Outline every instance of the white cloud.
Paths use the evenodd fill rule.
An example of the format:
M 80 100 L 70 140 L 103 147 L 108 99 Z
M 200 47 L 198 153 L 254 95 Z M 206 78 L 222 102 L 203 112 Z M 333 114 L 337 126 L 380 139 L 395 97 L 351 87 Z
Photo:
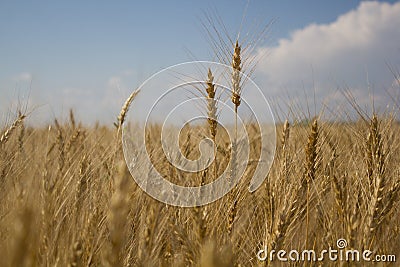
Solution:
M 104 114 L 101 115 L 108 118 L 106 119 L 113 122 L 115 120 L 116 114 L 118 114 L 122 106 L 126 99 L 131 93 L 135 88 L 134 84 L 137 83 L 136 79 L 136 72 L 131 69 L 126 69 L 112 76 L 108 79 L 106 89 L 99 100 L 99 104 L 102 108 Z
M 107 86 L 111 89 L 116 89 L 120 90 L 122 88 L 123 90 L 126 86 L 125 85 L 126 80 L 130 80 L 136 73 L 135 71 L 131 69 L 127 69 L 118 74 L 111 77 L 109 78 Z
M 132 69 L 128 69 L 124 71 L 121 73 L 125 76 L 131 76 L 135 74 L 136 72 Z
M 17 81 L 18 82 L 30 82 L 32 80 L 33 76 L 31 73 L 27 72 L 22 72 L 24 73 L 21 73 L 17 75 L 15 75 L 13 80 Z
M 275 47 L 262 47 L 258 52 L 267 55 L 258 66 L 258 79 L 267 94 L 277 96 L 285 89 L 290 97 L 297 89 L 302 94 L 304 84 L 304 90 L 313 92 L 312 83 L 316 86 L 317 95 L 322 99 L 331 94 L 339 86 L 347 86 L 357 88 L 362 91 L 357 93 L 358 97 L 368 99 L 369 90 L 374 90 L 374 95 L 381 94 L 380 99 L 385 92 L 384 88 L 394 80 L 386 64 L 400 64 L 400 2 L 393 4 L 385 3 L 375 2 L 361 2 L 357 9 L 348 12 L 338 17 L 336 21 L 329 24 L 311 24 L 302 29 L 294 31 L 288 39 L 281 39 Z M 371 88 L 367 89 L 370 82 Z
M 108 82 L 108 86 L 111 88 L 116 89 L 120 88 L 121 82 L 121 77 L 117 76 L 111 76 L 113 77 L 109 78 Z

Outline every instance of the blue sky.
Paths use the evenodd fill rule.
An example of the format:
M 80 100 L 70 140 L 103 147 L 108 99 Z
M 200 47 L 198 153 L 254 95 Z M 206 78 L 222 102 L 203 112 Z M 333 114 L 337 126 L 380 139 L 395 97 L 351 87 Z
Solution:
M 55 116 L 66 116 L 70 107 L 75 108 L 78 117 L 86 122 L 100 121 L 108 123 L 114 119 L 127 95 L 149 76 L 165 67 L 190 60 L 190 52 L 199 60 L 209 60 L 212 50 L 206 40 L 201 22 L 205 12 L 216 10 L 231 34 L 237 32 L 247 1 L 229 1 L 28 1 L 0 1 L 0 110 L 3 121 L 21 100 L 29 98 L 29 107 L 36 107 L 31 120 L 49 121 Z M 396 17 L 400 17 L 399 2 L 393 1 L 363 3 L 359 1 L 253 1 L 249 3 L 245 25 L 275 20 L 267 39 L 260 47 L 259 51 L 266 50 L 267 56 L 260 64 L 258 82 L 270 88 L 271 95 L 279 98 L 282 91 L 287 95 L 297 97 L 297 88 L 308 88 L 311 83 L 320 87 L 317 94 L 322 100 L 329 96 L 334 86 L 348 86 L 354 89 L 354 94 L 364 102 L 370 92 L 362 90 L 371 82 L 374 86 L 379 99 L 386 99 L 382 89 L 393 86 L 393 79 L 386 63 L 400 67 L 400 33 Z M 370 21 L 372 25 L 365 34 L 360 36 L 360 41 L 347 40 L 346 36 L 358 36 L 359 29 Z M 344 44 L 331 45 L 342 38 Z M 360 53 L 353 59 L 355 50 Z M 324 44 L 319 36 L 326 39 Z M 313 44 L 316 48 L 310 49 Z

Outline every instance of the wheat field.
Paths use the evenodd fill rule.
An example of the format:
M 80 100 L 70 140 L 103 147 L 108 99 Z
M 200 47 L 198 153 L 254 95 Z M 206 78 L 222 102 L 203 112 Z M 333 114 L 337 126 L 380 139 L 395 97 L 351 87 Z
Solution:
M 216 202 L 197 208 L 181 208 L 166 205 L 151 198 L 138 187 L 128 171 L 122 153 L 121 136 L 117 128 L 102 126 L 87 127 L 75 121 L 72 110 L 69 120 L 57 121 L 45 128 L 25 127 L 26 118 L 22 115 L 2 131 L 0 153 L 0 236 L 1 266 L 264 266 L 270 263 L 256 259 L 256 252 L 262 248 L 275 249 L 310 249 L 321 250 L 335 245 L 338 238 L 345 238 L 351 248 L 368 249 L 379 254 L 394 255 L 400 253 L 399 214 L 400 167 L 399 134 L 400 125 L 390 116 L 377 115 L 347 123 L 326 122 L 316 119 L 305 122 L 288 122 L 277 125 L 277 148 L 274 162 L 266 180 L 259 190 L 249 193 L 246 186 L 252 173 L 252 164 L 248 165 L 245 176 L 232 192 Z M 173 181 L 188 177 L 197 185 L 206 182 L 227 165 L 226 160 L 231 152 L 222 134 L 217 136 L 219 162 L 203 172 L 186 176 L 174 170 L 155 148 L 151 152 L 161 173 Z M 187 158 L 198 153 L 196 136 L 188 129 L 182 142 Z M 258 133 L 254 127 L 248 126 L 252 145 L 251 157 L 257 157 Z M 158 125 L 154 125 L 153 136 L 149 136 L 149 143 L 157 146 Z

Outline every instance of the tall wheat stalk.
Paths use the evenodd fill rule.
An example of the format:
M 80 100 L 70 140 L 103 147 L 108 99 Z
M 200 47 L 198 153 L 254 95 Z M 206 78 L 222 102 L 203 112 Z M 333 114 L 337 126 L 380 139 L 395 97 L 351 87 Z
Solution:
M 216 140 L 217 128 L 218 124 L 217 117 L 217 108 L 216 91 L 216 87 L 214 83 L 213 84 L 214 78 L 214 77 L 211 71 L 211 69 L 208 70 L 207 86 L 206 90 L 207 94 L 207 112 L 208 118 L 207 120 L 209 128 L 209 132 L 211 136 L 212 140 L 214 144 L 214 160 L 213 175 L 214 175 L 213 179 L 214 181 L 217 177 L 217 166 L 218 168 L 217 161 L 217 153 L 218 149 Z
M 236 181 L 237 172 L 236 169 L 238 164 L 237 160 L 238 146 L 238 107 L 240 106 L 241 102 L 240 96 L 241 92 L 241 48 L 237 40 L 234 47 L 234 52 L 232 57 L 232 61 L 231 65 L 232 69 L 232 80 L 231 78 L 232 85 L 232 89 L 231 100 L 234 105 L 235 115 L 234 135 L 234 139 L 231 145 L 231 155 L 230 178 L 229 182 L 231 187 L 233 182 Z M 232 234 L 235 219 L 237 210 L 237 206 L 238 202 L 235 195 L 234 195 L 236 190 L 232 190 L 232 191 L 229 195 L 229 203 L 228 218 L 227 231 L 228 235 Z
M 367 176 L 369 180 L 370 190 L 372 192 L 370 200 L 370 204 L 368 207 L 368 213 L 365 226 L 364 237 L 364 245 L 369 249 L 371 245 L 371 239 L 375 234 L 380 224 L 384 205 L 384 193 L 386 186 L 385 167 L 385 155 L 379 120 L 375 114 L 374 114 L 370 122 L 369 131 L 367 141 Z
M 311 126 L 311 132 L 309 133 L 308 140 L 305 150 L 306 155 L 306 159 L 305 178 L 307 191 L 306 200 L 306 234 L 305 232 L 306 237 L 305 244 L 307 248 L 308 246 L 309 223 L 310 203 L 310 193 L 311 185 L 316 178 L 317 160 L 317 145 L 319 134 L 318 122 L 317 119 L 314 119 Z

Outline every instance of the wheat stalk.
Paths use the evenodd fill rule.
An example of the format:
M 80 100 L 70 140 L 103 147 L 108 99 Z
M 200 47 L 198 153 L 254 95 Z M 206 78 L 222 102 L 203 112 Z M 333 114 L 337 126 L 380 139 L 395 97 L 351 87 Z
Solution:
M 316 176 L 317 160 L 317 145 L 319 134 L 318 124 L 317 119 L 314 119 L 311 127 L 311 131 L 308 137 L 308 141 L 305 149 L 306 155 L 306 167 L 305 176 L 308 184 L 315 180 Z
M 208 68 L 207 89 L 206 87 L 207 97 L 207 107 L 208 119 L 207 119 L 209 127 L 209 131 L 213 142 L 214 144 L 214 156 L 213 173 L 214 175 L 213 180 L 217 179 L 217 153 L 218 149 L 216 141 L 217 127 L 218 124 L 217 119 L 217 102 L 215 98 L 216 96 L 216 87 L 214 83 L 213 84 L 214 78 L 210 68 L 209 70 Z
M 69 115 L 70 121 L 72 128 L 72 130 L 75 130 L 76 128 L 76 123 L 74 113 L 72 109 L 70 109 Z
M 134 99 L 138 94 L 140 91 L 140 89 L 133 91 L 130 95 L 126 100 L 117 118 L 117 123 L 114 124 L 118 129 L 119 130 L 126 119 L 127 113 L 131 104 Z
M 232 186 L 232 182 L 236 180 L 236 166 L 238 165 L 237 158 L 237 143 L 238 121 L 238 108 L 241 103 L 240 97 L 241 89 L 240 79 L 241 81 L 241 54 L 240 56 L 241 48 L 239 45 L 238 41 L 236 41 L 232 58 L 232 64 L 231 62 L 232 70 L 232 91 L 231 100 L 234 105 L 235 109 L 235 134 L 233 142 L 231 144 L 231 168 L 230 186 Z M 229 203 L 228 217 L 227 230 L 228 235 L 232 235 L 233 226 L 235 221 L 236 213 L 237 201 L 234 196 L 232 191 L 230 194 Z
M 75 242 L 72 248 L 72 255 L 69 265 L 68 263 L 68 267 L 77 267 L 82 266 L 81 263 L 81 258 L 83 253 L 82 246 L 81 242 L 80 241 L 76 241 L 78 242 Z
M 385 155 L 383 149 L 383 142 L 380 131 L 380 124 L 376 115 L 374 114 L 370 122 L 370 126 L 367 141 L 367 176 L 369 179 L 372 192 L 366 220 L 364 235 L 364 245 L 368 247 L 370 246 L 370 239 L 375 233 L 381 222 L 382 213 L 384 205 L 383 201 L 384 199 L 384 192 L 386 184 L 385 169 Z
M 26 117 L 26 115 L 20 113 L 18 117 L 5 132 L 1 135 L 0 140 L 0 145 L 4 145 L 9 139 L 11 135 L 18 126 L 21 125 Z
M 309 226 L 310 196 L 310 191 L 311 183 L 313 183 L 316 177 L 317 159 L 317 145 L 319 133 L 318 124 L 317 119 L 314 119 L 311 128 L 311 132 L 309 133 L 308 140 L 305 150 L 306 154 L 306 160 L 305 179 L 303 178 L 306 182 L 307 193 L 306 196 L 306 234 L 305 232 L 306 238 L 305 242 L 307 248 L 308 244 Z
M 108 225 L 110 232 L 110 243 L 111 247 L 107 259 L 110 266 L 122 266 L 122 254 L 124 246 L 125 234 L 124 230 L 126 223 L 126 217 L 128 214 L 128 201 L 129 197 L 128 193 L 129 185 L 129 176 L 127 167 L 125 162 L 121 162 L 119 168 L 115 183 L 115 191 L 112 196 L 110 206 L 110 211 L 108 219 L 109 224 Z

